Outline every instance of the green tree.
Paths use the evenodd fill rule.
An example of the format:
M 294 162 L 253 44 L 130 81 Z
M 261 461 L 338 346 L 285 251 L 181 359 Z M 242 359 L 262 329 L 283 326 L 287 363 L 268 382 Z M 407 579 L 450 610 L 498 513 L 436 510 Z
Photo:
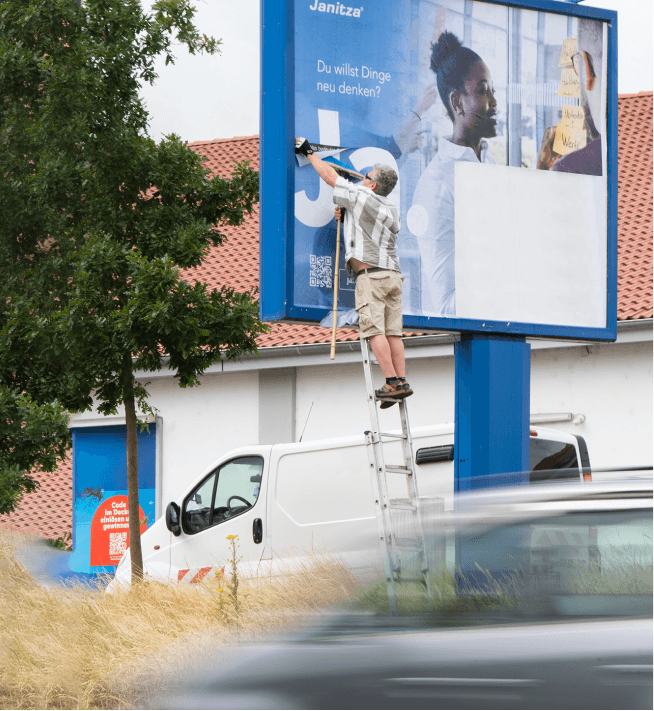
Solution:
M 28 395 L 0 385 L 0 475 L 0 514 L 10 513 L 15 509 L 24 494 L 34 492 L 39 485 L 32 475 L 35 471 L 52 472 L 65 456 L 70 440 L 67 415 L 62 410 L 58 403 L 45 403 L 40 405 L 32 401 Z
M 10 0 L 0 3 L 0 197 L 0 255 L 1 285 L 0 381 L 44 404 L 56 399 L 70 411 L 95 407 L 104 414 L 114 413 L 123 404 L 126 418 L 130 548 L 133 581 L 142 577 L 138 511 L 137 411 L 149 412 L 147 384 L 134 373 L 169 368 L 184 386 L 198 384 L 198 378 L 213 361 L 256 352 L 256 337 L 268 328 L 259 321 L 256 295 L 184 281 L 179 270 L 200 265 L 211 246 L 224 243 L 223 225 L 240 225 L 258 199 L 258 174 L 243 163 L 235 167 L 230 179 L 209 176 L 201 158 L 173 135 L 157 144 L 147 134 L 148 114 L 139 96 L 139 83 L 155 81 L 154 61 L 162 53 L 170 63 L 174 39 L 193 52 L 217 53 L 220 43 L 199 33 L 193 23 L 194 9 L 187 0 L 159 0 L 147 14 L 137 0 L 85 0 L 81 8 L 75 0 Z

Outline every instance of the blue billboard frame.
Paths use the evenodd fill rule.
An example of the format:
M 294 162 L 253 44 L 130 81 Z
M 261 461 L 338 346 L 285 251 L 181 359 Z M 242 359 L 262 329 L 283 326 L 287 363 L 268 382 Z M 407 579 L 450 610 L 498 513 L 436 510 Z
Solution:
M 293 249 L 295 169 L 293 145 L 295 110 L 295 0 L 261 0 L 260 213 L 260 315 L 262 320 L 317 324 L 330 309 L 296 306 L 293 302 Z M 486 0 L 499 5 L 587 18 L 607 22 L 608 35 L 607 52 L 607 281 L 606 328 L 579 327 L 534 323 L 509 323 L 501 321 L 404 315 L 404 329 L 412 331 L 451 331 L 578 340 L 613 341 L 617 338 L 617 229 L 618 150 L 617 141 L 618 119 L 617 84 L 617 12 L 551 0 Z

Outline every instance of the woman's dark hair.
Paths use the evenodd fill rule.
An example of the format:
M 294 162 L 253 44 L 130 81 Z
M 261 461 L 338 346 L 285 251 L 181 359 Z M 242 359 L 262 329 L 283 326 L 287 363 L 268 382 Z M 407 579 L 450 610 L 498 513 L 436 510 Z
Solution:
M 430 67 L 436 75 L 438 91 L 452 121 L 454 121 L 454 116 L 450 105 L 449 98 L 451 91 L 462 91 L 464 82 L 471 68 L 476 62 L 481 61 L 481 57 L 475 52 L 467 47 L 463 47 L 459 39 L 451 32 L 445 31 L 440 36 L 436 44 L 431 44 L 431 58 Z

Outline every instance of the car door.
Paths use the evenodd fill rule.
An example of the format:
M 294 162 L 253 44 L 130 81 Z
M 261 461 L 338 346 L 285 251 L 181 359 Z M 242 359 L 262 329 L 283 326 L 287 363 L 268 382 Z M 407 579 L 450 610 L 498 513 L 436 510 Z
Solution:
M 265 545 L 266 519 L 265 495 L 261 495 L 264 461 L 261 456 L 241 456 L 224 463 L 212 472 L 185 497 L 181 506 L 181 534 L 173 540 L 171 551 L 171 573 L 180 580 L 198 582 L 215 568 L 217 574 L 231 557 L 231 536 L 236 536 L 237 554 L 243 564 L 255 562 L 260 559 Z

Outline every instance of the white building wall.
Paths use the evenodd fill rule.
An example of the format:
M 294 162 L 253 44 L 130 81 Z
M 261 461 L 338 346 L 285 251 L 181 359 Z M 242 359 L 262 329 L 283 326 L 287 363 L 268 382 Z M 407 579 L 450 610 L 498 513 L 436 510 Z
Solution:
M 578 425 L 568 422 L 543 422 L 544 426 L 583 436 L 587 442 L 591 463 L 595 468 L 652 465 L 652 342 L 646 341 L 598 345 L 562 347 L 544 342 L 532 343 L 530 413 L 535 414 L 563 414 L 584 415 L 584 421 Z M 297 368 L 297 438 L 306 425 L 304 440 L 356 434 L 369 428 L 363 367 L 359 364 L 330 365 L 326 354 L 325 365 Z M 409 402 L 411 425 L 415 427 L 454 421 L 454 367 L 453 346 L 441 346 L 439 354 L 426 359 L 412 349 L 407 349 L 407 378 L 415 391 Z M 396 411 L 391 408 L 381 413 L 383 428 L 394 429 L 399 427 Z M 377 382 L 382 383 L 381 372 L 377 370 Z
M 271 349 L 259 358 L 248 358 L 239 363 L 216 364 L 202 378 L 202 386 L 183 389 L 165 372 L 149 375 L 150 403 L 162 418 L 160 455 L 158 463 L 161 485 L 158 497 L 161 507 L 177 497 L 208 467 L 230 450 L 250 444 L 271 443 L 284 432 L 304 441 L 363 433 L 369 426 L 365 382 L 357 343 L 338 352 L 335 361 L 329 361 L 328 347 L 313 349 Z M 575 345 L 538 341 L 532 342 L 531 414 L 570 413 L 586 417 L 579 426 L 567 421 L 542 424 L 585 437 L 593 467 L 652 465 L 652 333 L 650 325 L 621 333 L 617 344 Z M 449 422 L 454 420 L 454 347 L 453 343 L 407 347 L 407 376 L 415 392 L 410 401 L 410 419 L 412 427 Z M 71 417 L 71 427 L 124 423 L 124 417 L 101 418 L 94 412 Z M 383 429 L 399 428 L 395 407 L 381 413 Z M 284 393 L 277 381 L 285 382 L 294 379 Z M 270 418 L 281 419 L 271 427 Z M 375 381 L 382 383 L 380 370 Z
M 546 425 L 585 437 L 588 447 L 591 465 L 596 468 L 652 465 L 652 342 L 646 342 L 588 346 L 532 351 L 531 413 L 569 412 L 585 415 L 585 421 L 577 426 L 569 422 Z
M 149 387 L 151 405 L 158 410 L 163 420 L 162 443 L 162 485 L 161 498 L 164 508 L 167 502 L 176 498 L 206 468 L 231 449 L 258 442 L 259 385 L 257 372 L 232 372 L 204 376 L 200 387 L 180 388 L 177 381 L 170 378 L 154 380 Z
M 257 372 L 241 371 L 205 375 L 199 387 L 179 388 L 178 381 L 170 377 L 152 377 L 148 386 L 149 402 L 161 419 L 158 423 L 157 478 L 162 483 L 157 495 L 159 512 L 164 510 L 167 503 L 183 493 L 199 474 L 229 450 L 258 442 L 259 378 Z M 122 407 L 117 415 L 103 418 L 95 411 L 71 416 L 70 427 L 126 424 Z
M 325 354 L 325 364 L 297 369 L 297 387 L 296 391 L 297 409 L 296 431 L 298 439 L 306 426 L 304 440 L 318 439 L 362 433 L 370 427 L 363 367 L 359 355 L 358 362 L 333 365 Z M 410 423 L 413 427 L 454 421 L 454 368 L 453 345 L 441 347 L 442 355 L 429 358 L 418 358 L 416 353 L 407 351 L 407 379 L 415 391 L 409 402 Z M 396 407 L 380 412 L 380 424 L 383 429 L 396 429 L 400 427 Z M 380 368 L 374 367 L 373 372 L 377 386 L 381 386 L 383 379 Z

